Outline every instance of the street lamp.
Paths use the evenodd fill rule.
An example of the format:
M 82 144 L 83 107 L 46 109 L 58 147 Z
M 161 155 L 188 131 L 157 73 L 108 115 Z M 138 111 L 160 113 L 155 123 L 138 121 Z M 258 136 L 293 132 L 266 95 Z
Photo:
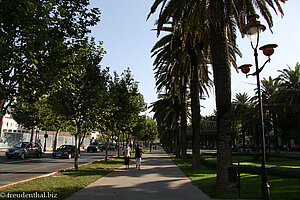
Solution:
M 243 28 L 243 33 L 247 35 L 250 40 L 251 46 L 253 48 L 254 52 L 256 70 L 253 74 L 248 74 L 250 70 L 251 64 L 246 64 L 239 67 L 243 73 L 245 73 L 247 78 L 250 75 L 257 77 L 257 84 L 259 104 L 260 118 L 261 139 L 262 143 L 262 151 L 261 178 L 262 183 L 261 187 L 261 191 L 262 199 L 270 199 L 270 194 L 267 173 L 266 164 L 265 141 L 264 127 L 263 116 L 263 108 L 261 94 L 260 81 L 259 74 L 267 63 L 270 62 L 270 56 L 274 53 L 274 49 L 279 45 L 273 44 L 264 45 L 258 49 L 263 51 L 264 55 L 268 56 L 268 60 L 263 64 L 261 68 L 258 67 L 258 54 L 257 49 L 261 32 L 265 31 L 266 27 L 258 21 L 259 15 L 255 14 L 248 17 L 248 24 L 246 24 L 244 30 Z

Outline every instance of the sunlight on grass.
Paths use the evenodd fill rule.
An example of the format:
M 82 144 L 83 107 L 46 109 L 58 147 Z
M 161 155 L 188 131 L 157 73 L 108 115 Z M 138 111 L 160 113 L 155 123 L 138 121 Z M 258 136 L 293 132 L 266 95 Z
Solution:
M 237 187 L 236 188 L 224 190 L 216 189 L 216 169 L 208 167 L 202 163 L 201 167 L 202 168 L 198 170 L 192 169 L 192 164 L 191 159 L 184 163 L 179 159 L 177 159 L 173 156 L 171 156 L 172 160 L 177 164 L 187 177 L 189 177 L 193 184 L 200 188 L 203 192 L 209 196 L 214 199 L 236 199 L 238 194 Z M 286 178 L 275 176 L 268 175 L 270 187 L 271 199 L 299 199 L 300 195 L 300 179 Z M 259 174 L 241 173 L 241 199 L 261 199 L 261 178 Z M 242 164 L 253 164 L 255 163 L 250 162 L 246 162 Z
M 300 159 L 290 159 L 292 158 L 279 157 L 269 156 L 269 158 L 267 161 L 267 166 L 272 167 L 278 167 L 295 168 L 299 168 L 300 170 Z M 250 165 L 259 166 L 261 165 L 261 161 L 259 157 L 259 159 L 254 159 L 254 155 L 233 155 L 233 164 L 237 165 L 239 159 L 240 163 L 240 165 Z M 204 155 L 203 157 L 207 160 L 217 160 L 217 158 L 210 155 Z

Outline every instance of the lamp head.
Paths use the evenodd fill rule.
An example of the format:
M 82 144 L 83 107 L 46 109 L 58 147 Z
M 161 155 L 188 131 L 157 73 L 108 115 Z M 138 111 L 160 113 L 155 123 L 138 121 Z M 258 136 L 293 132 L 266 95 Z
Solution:
M 279 45 L 275 44 L 268 44 L 266 45 L 265 45 L 259 48 L 259 50 L 262 50 L 264 55 L 268 56 L 268 57 L 272 55 L 274 53 L 274 49 Z
M 245 26 L 243 30 L 242 31 L 244 35 L 245 33 L 248 37 L 251 43 L 255 45 L 252 46 L 257 46 L 258 40 L 259 36 L 258 38 L 259 33 L 265 31 L 266 27 L 260 23 L 261 22 L 257 20 L 259 17 L 259 15 L 255 14 L 248 16 L 248 22 Z
M 245 65 L 240 65 L 242 66 L 238 67 L 238 69 L 242 69 L 240 70 L 245 74 L 247 74 L 250 70 L 250 66 L 251 68 L 252 64 L 243 64 Z

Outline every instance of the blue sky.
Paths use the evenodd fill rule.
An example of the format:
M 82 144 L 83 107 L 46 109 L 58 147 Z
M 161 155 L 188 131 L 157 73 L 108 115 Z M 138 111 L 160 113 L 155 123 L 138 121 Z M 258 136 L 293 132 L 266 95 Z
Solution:
M 115 71 L 120 73 L 129 67 L 134 75 L 135 80 L 139 82 L 139 91 L 143 94 L 148 105 L 157 100 L 153 68 L 153 60 L 150 53 L 151 49 L 157 41 L 156 32 L 150 30 L 155 28 L 154 23 L 157 18 L 157 14 L 153 15 L 147 22 L 146 17 L 154 0 L 91 0 L 91 6 L 100 8 L 101 12 L 101 20 L 99 24 L 92 28 L 92 35 L 96 40 L 105 42 L 103 46 L 107 53 L 102 60 L 102 67 L 110 67 L 111 71 Z M 279 45 L 271 59 L 271 63 L 267 64 L 261 73 L 261 77 L 277 77 L 279 73 L 277 71 L 286 68 L 288 65 L 293 68 L 297 62 L 300 62 L 300 53 L 299 49 L 300 41 L 300 28 L 299 24 L 300 14 L 299 10 L 300 4 L 300 0 L 289 0 L 283 7 L 285 13 L 284 17 L 274 15 L 273 19 L 274 25 L 272 29 L 273 35 L 268 28 L 262 35 L 259 46 L 263 46 L 264 44 L 275 43 Z M 232 67 L 232 99 L 238 93 L 246 92 L 250 95 L 254 94 L 254 90 L 256 86 L 256 81 L 255 77 L 250 77 L 246 78 L 244 74 L 238 73 Z M 238 44 L 243 55 L 243 58 L 238 58 L 237 62 L 239 66 L 246 63 L 254 64 L 254 60 L 253 51 L 247 38 L 241 38 L 239 33 Z M 209 98 L 201 103 L 205 108 L 201 109 L 201 115 L 208 115 L 212 113 L 215 108 L 215 99 L 214 90 L 212 90 Z M 262 64 L 267 58 L 263 54 L 259 52 L 259 63 Z M 267 25 L 264 20 L 260 18 L 262 24 Z

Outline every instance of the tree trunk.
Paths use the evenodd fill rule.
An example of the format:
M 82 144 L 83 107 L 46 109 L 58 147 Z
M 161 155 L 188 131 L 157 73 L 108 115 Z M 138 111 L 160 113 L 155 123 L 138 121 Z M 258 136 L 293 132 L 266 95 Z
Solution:
M 78 171 L 78 147 L 77 149 L 78 143 L 78 136 L 76 133 L 75 138 L 75 152 L 74 161 L 74 165 L 75 171 Z
M 4 116 L 2 112 L 0 112 L 0 117 L 1 121 L 0 126 L 0 138 L 1 136 L 2 126 L 3 122 L 3 118 Z
M 278 134 L 279 136 L 278 131 L 278 124 L 276 112 L 273 112 L 272 114 L 273 122 L 274 138 L 274 144 L 275 152 L 278 153 L 280 152 L 278 141 Z
M 173 152 L 173 137 L 175 130 L 171 130 L 173 131 L 169 131 L 168 134 L 168 148 L 169 148 L 168 152 L 171 153 Z
M 80 138 L 77 137 L 79 137 L 81 133 L 81 129 L 80 125 L 77 125 L 77 131 L 75 137 L 75 152 L 74 161 L 74 165 L 75 171 L 78 171 L 78 160 L 79 154 L 80 142 Z
M 108 146 L 109 140 L 108 143 L 107 141 L 105 145 L 106 147 L 105 160 L 106 163 L 108 159 Z
M 298 141 L 300 145 L 300 109 L 298 106 L 296 109 L 296 116 L 297 122 L 298 136 Z
M 180 90 L 181 94 L 180 113 L 181 120 L 180 121 L 181 129 L 180 127 L 181 133 L 180 147 L 181 149 L 181 156 L 180 156 L 183 161 L 187 160 L 187 138 L 186 134 L 187 130 L 187 116 L 186 112 L 187 108 L 186 101 L 186 77 L 182 75 L 181 86 Z
M 34 128 L 32 128 L 31 131 L 30 142 L 33 142 L 34 132 Z
M 176 158 L 180 158 L 180 130 L 179 128 L 175 130 L 175 149 L 174 153 L 176 157 Z
M 6 98 L 5 89 L 4 91 L 4 86 L 1 85 L 0 88 L 0 110 L 1 108 L 0 113 L 0 117 L 1 121 L 0 126 L 0 137 L 1 135 L 2 126 L 3 122 L 3 118 L 6 112 L 6 107 L 4 106 L 5 104 Z
M 192 121 L 192 127 L 193 141 L 192 162 L 192 168 L 197 169 L 201 168 L 200 167 L 200 114 L 199 87 L 199 81 L 198 83 L 199 78 L 198 73 L 198 68 L 196 58 L 196 54 L 195 50 L 191 50 L 193 51 L 191 55 L 192 66 L 191 79 L 191 101 Z
M 245 131 L 243 127 L 244 127 L 244 124 L 242 124 L 242 138 L 243 152 L 246 152 L 246 135 Z
M 228 55 L 225 31 L 225 27 L 220 21 L 218 27 L 214 27 L 215 23 L 210 25 L 211 41 L 211 49 L 213 69 L 214 81 L 216 98 L 217 120 L 217 169 L 218 167 L 217 175 L 217 179 L 216 184 L 217 188 L 229 188 L 234 187 L 234 183 L 229 182 L 229 175 L 228 170 L 232 165 L 232 156 L 231 147 L 232 143 L 231 134 L 231 79 L 230 66 L 227 59 Z
M 118 158 L 120 158 L 120 135 L 121 135 L 119 130 L 118 139 Z
M 59 132 L 60 128 L 57 128 L 56 132 L 53 146 L 53 150 L 56 150 L 57 146 L 57 139 Z
M 258 123 L 255 123 L 255 134 L 256 148 L 257 153 L 259 153 L 260 149 L 260 136 Z

